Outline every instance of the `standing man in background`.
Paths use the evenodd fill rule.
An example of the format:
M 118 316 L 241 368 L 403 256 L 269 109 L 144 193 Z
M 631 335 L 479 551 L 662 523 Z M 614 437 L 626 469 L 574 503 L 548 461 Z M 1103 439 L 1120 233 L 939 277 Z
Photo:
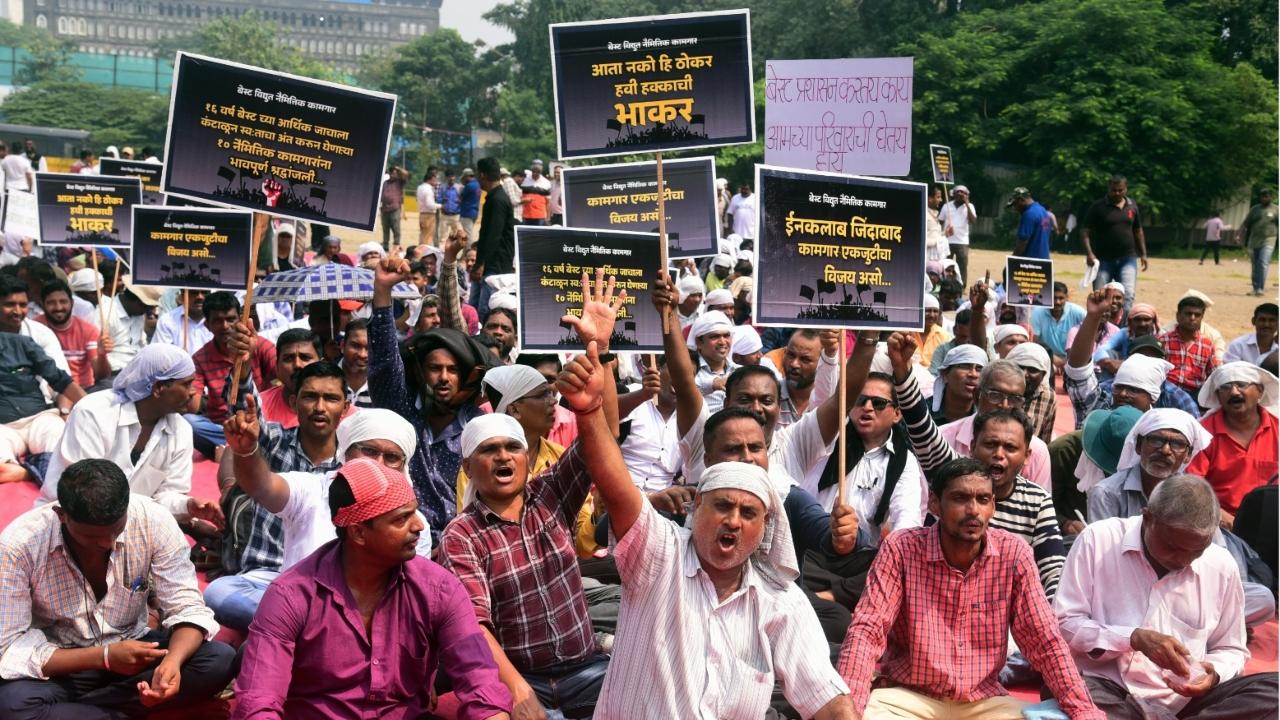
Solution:
M 1272 203 L 1272 191 L 1264 188 L 1259 194 L 1259 203 L 1251 208 L 1240 228 L 1240 233 L 1248 250 L 1252 264 L 1252 295 L 1259 296 L 1264 294 L 1269 265 L 1276 248 L 1278 228 L 1278 216 L 1276 207 Z
M 434 166 L 429 166 L 420 185 L 416 188 L 416 196 L 418 208 L 419 239 L 418 245 L 440 246 L 437 229 L 440 206 L 436 196 L 438 188 L 438 169 Z
M 1223 222 L 1220 216 L 1220 212 L 1215 211 L 1211 218 L 1205 222 L 1205 246 L 1199 264 L 1203 265 L 1208 254 L 1212 250 L 1214 257 L 1215 265 L 1220 265 L 1221 232 L 1224 228 Z
M 951 254 L 955 258 L 962 284 L 968 277 L 969 239 L 971 223 L 977 220 L 976 212 L 969 200 L 969 191 L 965 185 L 957 185 L 952 191 L 952 201 L 943 206 L 938 215 L 943 224 L 943 229 Z
M 1138 264 L 1144 272 L 1148 269 L 1147 254 L 1139 209 L 1132 199 L 1127 197 L 1127 178 L 1115 174 L 1109 182 L 1107 195 L 1095 202 L 1085 214 L 1081 235 L 1088 266 L 1100 266 L 1094 282 L 1094 290 L 1100 289 L 1109 282 L 1119 280 L 1125 287 L 1124 309 L 1127 313 L 1135 297 Z
M 387 175 L 383 183 L 380 204 L 380 213 L 382 224 L 382 247 L 389 251 L 391 246 L 389 239 L 394 236 L 394 246 L 401 246 L 401 216 L 404 194 L 404 186 L 408 179 L 407 171 L 393 164 L 389 167 Z

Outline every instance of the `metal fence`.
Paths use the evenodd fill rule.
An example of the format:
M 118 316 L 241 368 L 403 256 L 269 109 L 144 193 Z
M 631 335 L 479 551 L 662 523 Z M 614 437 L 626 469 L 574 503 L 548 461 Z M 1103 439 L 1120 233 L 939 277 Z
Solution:
M 70 55 L 70 64 L 85 82 L 112 87 L 130 87 L 162 94 L 168 94 L 172 79 L 173 67 L 171 61 L 159 58 L 110 54 L 75 52 Z M 0 85 L 14 86 L 15 79 L 31 56 L 24 48 L 0 47 Z

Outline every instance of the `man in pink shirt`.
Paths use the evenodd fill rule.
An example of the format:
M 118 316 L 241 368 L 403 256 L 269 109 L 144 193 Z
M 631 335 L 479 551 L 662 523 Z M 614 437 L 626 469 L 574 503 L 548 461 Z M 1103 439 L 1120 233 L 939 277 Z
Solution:
M 1009 360 L 995 360 L 983 370 L 975 396 L 978 415 L 1002 408 L 1025 409 L 1025 374 L 1019 366 Z M 1046 490 L 1051 490 L 1050 459 L 1047 445 L 1041 438 L 1032 436 L 1028 457 L 1021 472 L 1022 476 Z M 942 425 L 939 429 L 943 437 L 956 452 L 964 457 L 970 455 L 974 436 L 974 421 L 977 415 L 971 415 L 960 420 Z

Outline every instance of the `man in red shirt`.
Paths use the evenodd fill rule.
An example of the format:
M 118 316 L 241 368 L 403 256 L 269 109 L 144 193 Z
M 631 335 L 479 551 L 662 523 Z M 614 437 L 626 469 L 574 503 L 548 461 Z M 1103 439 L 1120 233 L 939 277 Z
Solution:
M 1174 366 L 1167 379 L 1193 395 L 1199 392 L 1205 380 L 1218 365 L 1213 342 L 1200 331 L 1206 308 L 1205 302 L 1196 296 L 1186 296 L 1179 301 L 1175 328 L 1160 334 L 1158 338 L 1166 352 L 1166 360 Z
M 1280 380 L 1252 363 L 1237 360 L 1215 370 L 1199 393 L 1198 403 L 1210 410 L 1200 422 L 1214 436 L 1208 447 L 1193 459 L 1186 472 L 1206 479 L 1213 487 L 1220 503 L 1221 520 L 1224 527 L 1231 528 L 1242 498 L 1252 489 L 1276 480 L 1280 461 L 1280 431 L 1274 409 L 1280 396 Z
M 237 399 L 237 410 L 243 409 L 243 397 L 256 392 L 261 415 L 264 420 L 280 424 L 283 430 L 298 427 L 299 421 L 295 410 L 288 399 L 296 393 L 294 378 L 297 371 L 321 359 L 321 349 L 320 338 L 310 330 L 299 328 L 288 329 L 278 337 L 276 344 L 277 357 L 275 379 L 278 383 L 262 389 L 248 382 L 243 384 Z M 248 335 L 239 332 L 237 327 L 231 334 L 228 347 L 234 348 L 238 343 L 247 342 Z
M 932 476 L 928 511 L 939 519 L 936 525 L 893 532 L 882 544 L 840 653 L 838 671 L 848 684 L 855 711 L 866 717 L 969 717 L 996 720 L 1020 720 L 1025 703 L 1010 697 L 998 679 L 1006 660 L 1009 632 L 1043 677 L 1049 689 L 1071 720 L 1104 720 L 1106 716 L 1093 705 L 1043 592 L 1030 546 L 1016 535 L 987 527 L 996 507 L 988 466 L 970 458 L 957 458 L 942 465 Z M 880 675 L 873 686 L 872 678 L 878 667 Z
M 190 412 L 184 416 L 193 427 L 195 448 L 212 460 L 216 447 L 226 444 L 222 424 L 229 416 L 225 394 L 229 373 L 234 365 L 234 355 L 226 344 L 234 324 L 240 320 L 241 305 L 233 293 L 222 291 L 209 294 L 202 305 L 206 326 L 214 337 L 192 356 L 196 371 L 193 389 L 195 394 Z M 276 350 L 273 343 L 256 335 L 249 365 L 256 387 L 265 388 L 276 376 Z
M 45 312 L 35 319 L 49 327 L 57 338 L 65 356 L 73 379 L 84 388 L 91 388 L 95 383 L 95 378 L 104 379 L 110 377 L 111 370 L 107 355 L 113 347 L 109 334 L 102 333 L 91 323 L 73 314 L 73 301 L 69 285 L 60 279 L 45 284 L 41 290 L 41 305 Z

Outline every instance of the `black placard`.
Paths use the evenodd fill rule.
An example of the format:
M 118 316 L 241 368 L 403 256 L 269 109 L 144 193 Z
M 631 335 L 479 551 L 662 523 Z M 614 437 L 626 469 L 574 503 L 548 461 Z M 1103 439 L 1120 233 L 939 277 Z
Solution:
M 136 206 L 133 213 L 133 282 L 143 285 L 191 289 L 241 291 L 245 289 L 250 276 L 253 215 L 249 211 L 160 206 Z
M 105 157 L 100 160 L 100 175 L 107 176 L 136 177 L 140 179 L 142 184 L 142 205 L 165 205 L 164 195 L 161 191 L 161 178 L 163 171 L 163 165 L 159 163 L 152 163 L 136 160 L 125 160 Z
M 141 204 L 141 181 L 135 177 L 114 177 L 80 174 L 37 173 L 35 186 L 40 226 L 40 243 L 44 246 L 56 246 L 128 248 L 131 238 L 131 207 Z
M 955 183 L 954 169 L 952 164 L 951 147 L 942 145 L 930 144 L 930 155 L 934 182 L 949 185 Z
M 1053 276 L 1052 261 L 1048 259 L 1030 258 L 1014 256 L 1008 256 L 1006 266 L 1006 304 L 1016 306 L 1039 307 L 1053 307 Z

